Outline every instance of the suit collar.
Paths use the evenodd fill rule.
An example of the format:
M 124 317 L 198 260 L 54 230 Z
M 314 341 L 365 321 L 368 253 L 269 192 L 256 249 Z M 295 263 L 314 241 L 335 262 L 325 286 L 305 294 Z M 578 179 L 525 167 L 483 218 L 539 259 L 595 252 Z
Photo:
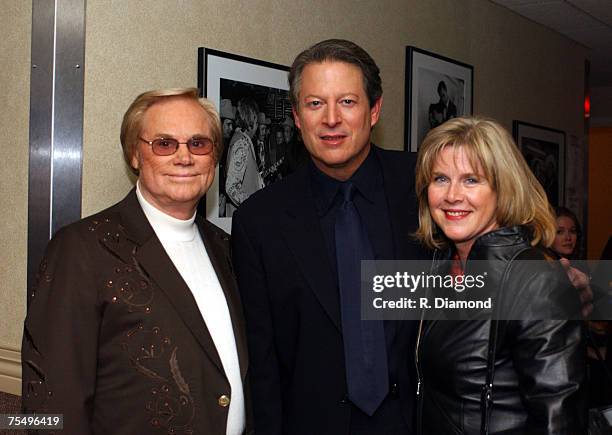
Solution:
M 160 288 L 204 351 L 223 374 L 225 373 L 219 356 L 209 331 L 202 317 L 192 293 L 167 254 L 148 221 L 137 199 L 134 188 L 118 205 L 125 236 L 137 244 L 137 248 L 132 253 L 146 275 Z M 226 298 L 235 336 L 242 379 L 246 375 L 247 361 L 246 342 L 241 308 L 229 260 L 228 250 L 218 234 L 208 222 L 199 216 L 196 220 L 203 242 Z
M 332 268 L 327 255 L 322 255 L 327 249 L 322 232 L 315 199 L 310 180 L 309 165 L 304 165 L 287 179 L 286 189 L 288 193 L 284 208 L 283 219 L 279 230 L 285 238 L 305 279 L 328 315 L 337 328 L 341 331 L 339 293 Z M 421 251 L 416 248 L 417 243 L 412 244 L 408 243 L 412 232 L 416 231 L 416 226 L 412 227 L 407 223 L 417 221 L 415 185 L 405 179 L 414 175 L 414 158 L 398 158 L 398 152 L 385 152 L 373 145 L 370 157 L 375 158 L 380 168 L 382 181 L 388 203 L 388 208 L 394 246 L 394 259 L 415 259 L 415 253 Z
M 195 220 L 212 265 L 216 273 L 225 296 L 230 314 L 235 339 L 238 353 L 241 375 L 243 380 L 245 379 L 246 371 L 248 364 L 246 334 L 243 311 L 237 288 L 237 284 L 234 277 L 230 254 L 228 247 L 229 243 L 229 236 L 216 228 L 202 217 L 198 215 Z
M 119 212 L 121 216 L 121 223 L 124 228 L 126 237 L 139 245 L 143 244 L 151 238 L 155 236 L 154 230 L 149 223 L 137 199 L 135 188 L 133 188 L 127 196 L 118 204 Z
M 348 180 L 354 185 L 359 193 L 369 202 L 374 202 L 376 192 L 382 182 L 382 170 L 374 146 L 372 146 L 366 158 L 362 164 Z M 311 159 L 308 165 L 310 178 L 310 183 L 312 187 L 313 195 L 319 216 L 325 215 L 333 203 L 340 186 L 343 182 L 328 176 L 318 169 Z

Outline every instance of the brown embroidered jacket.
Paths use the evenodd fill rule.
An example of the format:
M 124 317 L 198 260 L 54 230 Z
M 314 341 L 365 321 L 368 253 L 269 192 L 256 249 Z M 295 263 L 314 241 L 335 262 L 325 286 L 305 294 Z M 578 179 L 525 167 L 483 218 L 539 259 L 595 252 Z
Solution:
M 23 403 L 25 412 L 64 414 L 64 434 L 84 435 L 89 434 L 198 434 L 225 435 L 231 391 L 215 346 L 190 290 L 180 276 L 146 218 L 133 191 L 124 199 L 113 207 L 61 229 L 49 244 L 39 272 L 38 283 L 32 294 L 25 325 L 22 349 L 23 371 Z M 243 316 L 230 261 L 228 235 L 198 215 L 196 221 L 207 251 L 225 294 L 232 320 L 243 383 L 248 368 Z M 246 384 L 247 432 L 250 428 L 250 403 Z

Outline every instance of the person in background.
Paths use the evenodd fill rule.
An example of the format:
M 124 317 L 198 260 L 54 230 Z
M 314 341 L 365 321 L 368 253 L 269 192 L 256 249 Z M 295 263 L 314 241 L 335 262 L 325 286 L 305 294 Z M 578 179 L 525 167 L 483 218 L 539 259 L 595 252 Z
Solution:
M 578 258 L 579 242 L 582 234 L 580 225 L 576 216 L 572 211 L 565 207 L 556 207 L 555 211 L 557 228 L 556 232 L 556 236 L 551 248 L 556 254 L 563 258 L 570 260 L 574 260 Z
M 126 162 L 138 178 L 135 188 L 118 204 L 61 229 L 48 244 L 25 320 L 22 353 L 23 384 L 22 397 L 24 412 L 63 414 L 64 434 L 76 435 L 93 434 L 122 435 L 147 434 L 175 434 L 238 435 L 251 432 L 249 396 L 243 388 L 248 362 L 242 310 L 230 264 L 229 236 L 195 213 L 198 202 L 211 186 L 222 147 L 221 123 L 212 102 L 198 98 L 197 88 L 154 90 L 139 95 L 126 111 L 121 128 L 121 142 Z
M 273 124 L 270 126 L 267 144 L 268 146 L 268 151 L 269 165 L 266 169 L 263 175 L 265 185 L 267 186 L 283 178 L 282 172 L 284 164 L 286 147 L 284 141 L 284 135 L 282 126 L 278 124 Z
M 263 181 L 258 167 L 254 141 L 258 128 L 258 116 L 259 110 L 256 102 L 250 98 L 246 97 L 239 100 L 237 106 L 236 122 L 237 126 L 229 145 L 227 161 L 226 193 L 228 198 L 226 209 L 226 217 L 231 217 L 236 209 L 252 194 L 263 187 Z
M 220 114 L 222 126 L 223 153 L 219 161 L 219 217 L 225 217 L 226 213 L 227 195 L 225 189 L 225 183 L 227 175 L 226 166 L 228 148 L 235 129 L 234 125 L 236 108 L 232 104 L 230 99 L 222 99 L 220 106 Z
M 283 127 L 284 141 L 287 145 L 295 140 L 295 124 L 293 120 L 290 116 L 286 116 L 282 124 Z
M 284 139 L 284 130 L 282 125 L 278 124 L 273 124 L 271 128 L 270 139 L 270 156 L 272 164 L 283 163 L 286 149 L 286 145 Z
M 598 308 L 600 302 L 609 299 L 599 294 L 595 286 L 595 309 L 592 315 L 593 320 L 588 321 L 586 332 L 588 338 L 587 347 L 588 388 L 589 408 L 612 404 L 612 373 L 610 369 L 610 358 L 608 354 L 609 346 L 612 336 L 612 323 L 608 320 L 596 320 L 607 318 Z M 551 248 L 561 259 L 565 266 L 580 280 L 589 283 L 590 279 L 590 269 L 587 263 L 581 260 L 578 254 L 582 233 L 580 224 L 575 214 L 566 207 L 557 207 L 555 210 L 557 227 L 555 240 Z
M 584 434 L 584 414 L 580 392 L 585 370 L 580 321 L 539 319 L 569 319 L 568 315 L 580 312 L 579 300 L 559 263 L 548 261 L 544 248 L 553 244 L 556 230 L 552 211 L 542 187 L 531 172 L 509 133 L 495 121 L 476 117 L 463 117 L 450 120 L 429 132 L 419 149 L 416 171 L 416 190 L 419 203 L 419 226 L 417 237 L 428 247 L 435 250 L 432 274 L 450 273 L 456 277 L 474 270 L 487 260 L 485 293 L 494 299 L 496 308 L 503 318 L 493 320 L 486 312 L 473 314 L 470 320 L 438 320 L 440 316 L 421 322 L 416 351 L 418 378 L 417 433 L 421 435 L 503 433 L 530 434 Z
M 235 124 L 234 126 L 236 108 L 232 105 L 231 100 L 227 99 L 221 100 L 220 115 L 222 124 L 223 142 L 224 144 L 228 144 L 232 137 L 235 129 Z
M 429 112 L 429 119 L 430 127 L 434 128 L 444 122 L 457 116 L 457 110 L 455 105 L 449 97 L 447 87 L 445 81 L 440 81 L 437 87 L 437 92 L 439 96 L 439 102 L 430 104 L 428 114 Z
M 593 311 L 593 293 L 590 283 L 590 272 L 587 263 L 578 259 L 579 241 L 581 234 L 580 226 L 576 216 L 573 212 L 565 207 L 555 207 L 556 223 L 556 235 L 553 243 L 550 248 L 559 259 L 561 263 L 564 267 L 573 284 L 578 288 L 582 288 L 580 295 L 583 305 L 583 314 L 586 319 Z
M 271 165 L 270 162 L 268 148 L 269 150 L 269 131 L 271 122 L 262 111 L 258 113 L 258 128 L 256 142 L 256 147 L 258 164 L 261 172 L 263 172 Z

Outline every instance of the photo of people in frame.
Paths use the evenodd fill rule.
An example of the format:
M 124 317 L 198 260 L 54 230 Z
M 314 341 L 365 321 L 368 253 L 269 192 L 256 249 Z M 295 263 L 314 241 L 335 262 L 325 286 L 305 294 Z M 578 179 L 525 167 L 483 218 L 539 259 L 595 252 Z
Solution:
M 465 80 L 425 68 L 419 68 L 419 78 L 420 78 L 417 101 L 419 113 L 418 121 L 418 143 L 421 143 L 428 131 L 448 120 L 466 114 L 465 109 Z
M 287 91 L 259 85 L 221 78 L 220 83 L 220 113 L 223 130 L 224 151 L 219 160 L 219 217 L 232 217 L 233 213 L 251 194 L 264 187 L 285 177 L 306 161 L 308 156 L 294 123 Z
M 473 114 L 473 95 L 474 67 L 461 61 L 449 58 L 437 53 L 431 52 L 412 46 L 406 46 L 405 118 L 405 129 L 404 133 L 405 149 L 413 152 L 417 152 L 427 133 L 432 129 L 453 118 Z

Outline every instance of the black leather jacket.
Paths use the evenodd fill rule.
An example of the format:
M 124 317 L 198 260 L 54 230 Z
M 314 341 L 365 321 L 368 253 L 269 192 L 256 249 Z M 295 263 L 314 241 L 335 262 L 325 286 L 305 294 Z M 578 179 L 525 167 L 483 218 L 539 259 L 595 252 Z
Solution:
M 582 394 L 579 390 L 585 374 L 585 358 L 580 321 L 562 320 L 537 321 L 531 320 L 499 320 L 489 434 L 585 434 Z M 491 320 L 431 320 L 421 322 L 416 352 L 419 379 L 417 433 L 426 435 L 481 434 L 481 395 L 486 377 Z M 466 263 L 467 274 L 472 260 L 497 260 L 491 263 L 486 287 L 495 299 L 504 293 L 504 304 L 510 304 L 512 312 L 523 314 L 532 310 L 549 311 L 551 320 L 561 318 L 553 296 L 558 291 L 573 291 L 564 272 L 557 262 L 526 262 L 514 260 L 545 260 L 543 250 L 530 246 L 528 232 L 524 227 L 502 228 L 482 236 L 474 243 Z M 441 268 L 444 262 L 434 260 L 434 267 Z M 577 292 L 574 309 L 579 309 Z

